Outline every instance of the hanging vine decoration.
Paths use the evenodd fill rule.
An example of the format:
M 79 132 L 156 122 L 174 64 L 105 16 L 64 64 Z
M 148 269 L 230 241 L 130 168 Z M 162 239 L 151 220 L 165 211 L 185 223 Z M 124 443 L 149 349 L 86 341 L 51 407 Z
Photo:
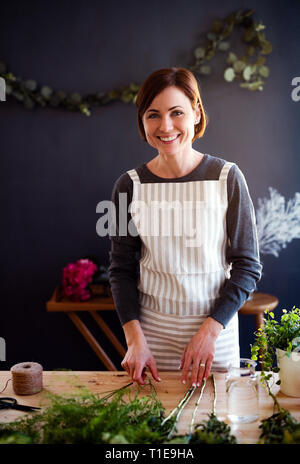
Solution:
M 255 23 L 252 17 L 254 10 L 241 10 L 228 16 L 223 21 L 214 19 L 211 31 L 206 34 L 206 43 L 196 46 L 193 53 L 194 59 L 194 64 L 186 67 L 197 75 L 208 75 L 212 73 L 210 63 L 218 51 L 228 52 L 226 60 L 227 66 L 224 73 L 224 78 L 227 82 L 240 81 L 240 87 L 253 91 L 258 90 L 263 91 L 265 80 L 269 75 L 269 69 L 266 65 L 266 56 L 272 52 L 272 43 L 267 40 L 264 31 L 265 27 L 261 22 Z M 31 79 L 24 80 L 7 70 L 5 62 L 0 62 L 0 77 L 4 77 L 6 84 L 6 94 L 20 102 L 28 109 L 33 109 L 35 106 L 61 108 L 72 111 L 79 111 L 87 116 L 91 115 L 90 108 L 103 106 L 118 100 L 127 103 L 135 103 L 140 84 L 134 83 L 106 92 L 99 92 L 82 96 L 79 92 L 69 93 L 60 90 L 55 91 L 47 85 L 39 86 L 35 80 Z M 242 40 L 246 45 L 246 53 L 240 57 L 230 50 L 230 44 L 229 39 L 235 27 L 243 28 Z
M 212 31 L 206 34 L 208 41 L 205 46 L 198 46 L 194 51 L 194 55 L 196 59 L 195 64 L 190 68 L 195 74 L 205 75 L 211 73 L 211 67 L 209 63 L 218 51 L 228 52 L 226 60 L 227 66 L 224 73 L 224 79 L 228 82 L 243 80 L 240 84 L 240 87 L 253 91 L 258 90 L 262 91 L 265 83 L 264 79 L 269 78 L 269 69 L 266 65 L 266 56 L 272 52 L 272 46 L 271 42 L 267 40 L 264 31 L 265 27 L 261 22 L 255 23 L 252 17 L 254 10 L 246 10 L 230 14 L 224 21 L 218 20 L 213 21 L 212 27 Z M 230 43 L 228 40 L 236 26 L 243 29 L 242 40 L 246 45 L 246 53 L 240 57 L 230 50 Z

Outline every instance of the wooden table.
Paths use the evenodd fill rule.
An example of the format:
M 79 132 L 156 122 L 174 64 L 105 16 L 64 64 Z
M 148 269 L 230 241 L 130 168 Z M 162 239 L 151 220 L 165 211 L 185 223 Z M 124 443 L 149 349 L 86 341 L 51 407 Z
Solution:
M 131 381 L 126 372 L 114 372 L 106 371 L 91 372 L 43 371 L 43 389 L 40 393 L 30 396 L 21 396 L 14 393 L 12 386 L 12 382 L 8 382 L 8 386 L 0 396 L 13 396 L 22 404 L 45 407 L 48 403 L 47 395 L 49 392 L 68 396 L 72 396 L 80 393 L 80 388 L 84 387 L 94 394 L 99 394 L 122 387 Z M 226 419 L 225 373 L 214 373 L 217 391 L 216 413 L 220 420 L 225 420 L 231 427 L 231 431 L 237 438 L 238 443 L 245 443 L 252 444 L 257 443 L 260 434 L 259 421 L 241 425 L 233 425 Z M 159 372 L 163 382 L 158 383 L 152 380 L 158 395 L 167 414 L 175 407 L 188 389 L 190 385 L 183 385 L 180 380 L 180 372 Z M 213 399 L 213 386 L 211 378 L 209 378 L 196 416 L 196 423 L 207 418 L 207 414 L 212 411 Z M 300 422 L 300 398 L 288 397 L 279 392 L 279 387 L 275 386 L 273 391 L 277 396 L 278 400 L 282 407 L 289 409 L 295 418 Z M 178 433 L 188 433 L 193 410 L 200 391 L 198 388 L 189 403 L 183 411 L 178 423 Z M 259 388 L 260 420 L 273 414 L 273 402 L 261 386 Z M 0 422 L 9 422 L 28 413 L 14 410 L 0 410 Z M 11 376 L 10 371 L 0 371 L 0 385 L 4 385 Z M 151 388 L 147 385 L 142 388 L 140 395 L 145 396 L 149 394 Z M 138 385 L 134 384 L 131 388 L 136 391 Z
M 62 287 L 58 286 L 55 290 L 51 298 L 47 303 L 47 311 L 52 312 L 65 312 L 72 321 L 107 369 L 111 371 L 117 371 L 116 367 L 100 344 L 87 327 L 77 313 L 80 312 L 88 312 L 92 317 L 101 330 L 108 338 L 122 357 L 123 358 L 126 352 L 124 347 L 119 341 L 100 315 L 97 311 L 115 311 L 115 308 L 112 296 L 109 290 L 107 295 L 98 295 L 94 296 L 89 300 L 81 302 L 74 302 L 64 295 Z
M 100 315 L 98 311 L 108 311 L 115 310 L 114 302 L 109 287 L 105 295 L 101 295 L 101 287 L 96 291 L 97 286 L 94 286 L 95 295 L 89 300 L 82 302 L 72 302 L 69 298 L 65 296 L 62 287 L 58 286 L 55 290 L 51 298 L 47 303 L 47 311 L 52 312 L 65 312 L 69 317 L 83 336 L 87 342 L 108 370 L 117 371 L 116 367 L 98 341 L 92 334 L 79 316 L 78 312 L 88 312 L 92 317 L 103 332 L 114 346 L 123 359 L 125 355 L 125 349 L 105 322 Z M 263 322 L 265 308 L 269 311 L 273 310 L 278 304 L 278 299 L 272 295 L 256 292 L 254 292 L 251 300 L 246 301 L 239 311 L 239 314 L 250 314 L 255 316 L 256 328 L 257 330 Z

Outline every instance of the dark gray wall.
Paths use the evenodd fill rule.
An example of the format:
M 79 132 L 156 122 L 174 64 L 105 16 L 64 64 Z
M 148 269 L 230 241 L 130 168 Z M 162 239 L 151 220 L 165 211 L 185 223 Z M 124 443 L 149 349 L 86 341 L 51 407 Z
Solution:
M 189 66 L 192 62 L 192 49 L 213 20 L 241 8 L 255 8 L 257 20 L 261 19 L 267 25 L 266 34 L 273 44 L 274 50 L 268 61 L 271 75 L 263 92 L 248 92 L 222 80 L 223 56 L 214 61 L 215 75 L 201 79 L 203 98 L 210 120 L 205 137 L 194 144 L 196 149 L 237 162 L 246 176 L 255 207 L 258 198 L 268 196 L 268 186 L 274 187 L 288 199 L 300 190 L 298 146 L 300 104 L 291 100 L 291 79 L 300 74 L 299 2 L 290 0 L 279 2 L 257 0 L 203 1 L 196 0 L 150 1 L 116 1 L 105 4 L 97 1 L 11 1 L 1 5 L 0 30 L 0 56 L 16 74 L 62 90 L 86 93 L 106 90 L 132 82 L 140 82 L 155 69 L 168 66 Z M 46 313 L 46 302 L 61 279 L 62 268 L 68 263 L 87 255 L 95 255 L 101 264 L 108 264 L 109 240 L 96 235 L 96 203 L 110 197 L 113 183 L 121 173 L 151 158 L 156 154 L 140 140 L 136 125 L 136 111 L 134 106 L 117 103 L 93 111 L 92 117 L 54 109 L 37 109 L 30 112 L 14 101 L 0 102 L 1 134 L 2 239 L 1 318 L 0 335 L 6 339 L 7 361 L 0 363 L 0 369 L 9 369 L 14 363 L 31 360 L 40 362 L 45 369 L 66 368 L 77 370 L 102 370 L 103 366 L 65 314 Z M 278 257 L 262 256 L 264 274 L 258 290 L 278 295 L 281 308 L 299 305 L 300 240 L 294 240 Z M 240 327 L 242 355 L 249 356 L 254 326 L 253 317 L 242 317 Z M 104 315 L 121 339 L 122 333 L 116 313 Z M 120 359 L 104 339 L 103 344 L 119 367 Z

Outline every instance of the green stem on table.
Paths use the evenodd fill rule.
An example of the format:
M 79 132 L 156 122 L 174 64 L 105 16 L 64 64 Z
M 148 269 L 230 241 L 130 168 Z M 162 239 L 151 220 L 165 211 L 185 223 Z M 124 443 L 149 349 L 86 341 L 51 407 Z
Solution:
M 171 436 L 175 428 L 182 411 L 189 401 L 193 395 L 194 391 L 195 391 L 196 387 L 190 387 L 190 388 L 186 394 L 183 399 L 180 403 L 180 407 L 179 408 L 179 404 L 177 408 L 174 409 L 178 409 L 178 411 L 173 425 L 169 433 L 167 438 L 169 439 Z
M 196 387 L 190 387 L 190 388 L 186 393 L 182 399 L 179 403 L 171 412 L 162 422 L 161 425 L 162 426 L 179 410 L 181 406 L 186 400 L 191 391 L 194 391 Z
M 108 395 L 105 396 L 100 399 L 102 400 L 106 400 L 108 399 L 117 393 L 123 390 L 124 390 L 133 384 L 133 382 L 131 382 L 127 384 L 126 385 L 119 388 L 120 389 L 113 390 L 108 392 Z
M 215 378 L 213 374 L 212 375 L 213 384 L 214 390 L 214 396 L 213 409 L 213 413 L 216 417 L 216 408 L 217 394 Z
M 270 397 L 273 399 L 274 405 L 273 413 L 275 413 L 275 407 L 277 407 L 279 413 L 283 411 L 276 397 L 272 391 L 271 392 L 271 388 L 269 384 L 270 379 L 272 378 L 273 382 L 272 386 L 274 383 L 274 373 L 270 374 L 270 371 L 265 371 L 263 368 L 260 375 L 260 382 L 262 385 L 267 391 Z
M 272 392 L 267 379 L 264 379 L 264 381 L 268 391 L 269 396 L 270 395 L 274 402 L 274 410 L 276 405 L 276 408 L 277 406 L 278 412 L 282 412 L 283 410 L 280 405 L 276 397 L 273 392 Z
M 200 402 L 202 398 L 203 392 L 206 385 L 206 379 L 204 379 L 202 385 L 199 396 L 194 409 L 192 419 L 190 426 L 190 433 L 194 432 L 193 431 L 194 424 L 197 410 Z

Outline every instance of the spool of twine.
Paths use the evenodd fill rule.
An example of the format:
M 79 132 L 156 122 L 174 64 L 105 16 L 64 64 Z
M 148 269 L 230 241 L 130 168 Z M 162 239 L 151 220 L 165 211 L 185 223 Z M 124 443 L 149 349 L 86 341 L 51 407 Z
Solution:
M 43 369 L 40 364 L 33 362 L 25 362 L 14 365 L 10 370 L 12 374 L 12 383 L 14 392 L 19 395 L 31 395 L 39 392 L 43 389 L 42 378 Z

